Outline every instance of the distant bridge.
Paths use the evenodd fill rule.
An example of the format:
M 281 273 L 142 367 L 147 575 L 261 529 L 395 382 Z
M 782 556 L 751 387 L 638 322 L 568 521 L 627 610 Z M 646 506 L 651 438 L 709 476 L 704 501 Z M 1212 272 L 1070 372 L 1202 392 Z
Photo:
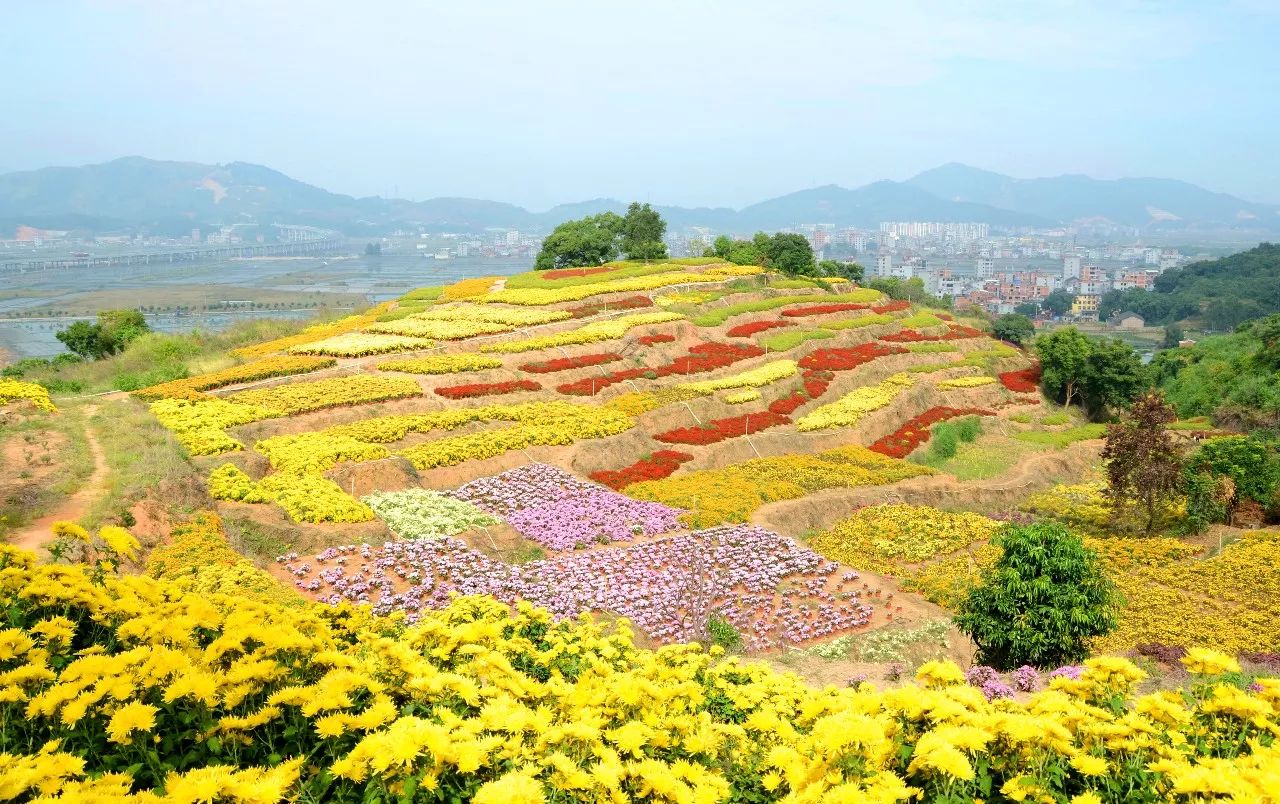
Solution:
M 329 238 L 274 244 L 245 244 L 140 253 L 20 261 L 0 263 L 0 276 L 66 269 L 109 267 L 207 261 L 225 259 L 270 256 L 298 256 L 328 254 L 344 250 L 347 245 L 346 239 L 336 235 Z

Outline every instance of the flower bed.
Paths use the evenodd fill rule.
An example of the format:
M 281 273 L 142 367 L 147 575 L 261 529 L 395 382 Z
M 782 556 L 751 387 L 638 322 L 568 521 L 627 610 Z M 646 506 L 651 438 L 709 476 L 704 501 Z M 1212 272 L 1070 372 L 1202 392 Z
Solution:
M 22 400 L 29 402 L 38 409 L 49 412 L 57 412 L 56 406 L 51 402 L 47 389 L 35 383 L 25 382 L 7 377 L 0 377 L 0 406 Z
M 670 334 L 660 334 L 644 335 L 637 338 L 637 342 L 643 345 L 650 346 L 665 343 L 670 343 L 676 340 L 675 336 Z
M 590 474 L 590 479 L 618 491 L 632 484 L 648 480 L 655 480 L 668 477 L 676 471 L 681 464 L 693 460 L 694 456 L 687 453 L 671 450 L 659 450 L 630 465 L 617 470 L 601 470 Z
M 871 311 L 875 314 L 882 315 L 909 310 L 911 306 L 910 302 L 903 300 L 891 300 L 871 307 Z
M 832 304 L 822 304 L 783 309 L 780 314 L 788 318 L 822 315 L 840 312 L 871 309 L 871 305 L 862 303 L 836 303 Z
M 276 416 L 287 416 L 326 408 L 375 402 L 421 395 L 423 390 L 414 379 L 405 377 L 389 377 L 364 374 L 280 385 L 269 388 L 240 391 L 224 398 L 233 403 L 270 409 L 277 412 Z
M 811 540 L 812 547 L 823 555 L 859 569 L 896 576 L 902 575 L 911 565 L 988 540 L 1001 527 L 1001 523 L 973 513 L 952 513 L 925 506 L 890 504 L 863 508 Z
M 434 375 L 469 372 L 502 367 L 502 361 L 494 357 L 467 353 L 452 355 L 439 355 L 389 361 L 378 363 L 377 368 L 383 371 L 394 371 L 417 374 Z
M 753 388 L 727 393 L 721 398 L 725 403 L 737 405 L 753 401 L 757 401 L 762 398 L 762 394 L 760 390 Z
M 905 349 L 872 342 L 853 347 L 820 348 L 813 351 L 801 359 L 798 364 L 800 368 L 827 371 L 848 371 L 879 358 L 895 354 L 907 353 Z
M 607 272 L 614 269 L 608 266 L 599 266 L 587 268 L 574 268 L 558 269 L 543 271 L 540 275 L 543 279 L 553 280 L 574 277 L 583 277 Z
M 749 346 L 732 344 L 702 343 L 689 348 L 689 354 L 657 367 L 635 368 L 612 372 L 596 377 L 590 377 L 556 387 L 558 392 L 569 395 L 594 395 L 616 383 L 638 379 L 656 379 L 664 377 L 703 373 L 720 369 L 739 361 L 763 355 L 765 350 L 753 345 Z
M 433 393 L 449 399 L 462 399 L 505 394 L 524 391 L 536 391 L 541 389 L 541 384 L 531 380 L 515 380 L 490 383 L 476 383 L 436 388 Z
M 926 335 L 916 330 L 910 329 L 905 329 L 898 332 L 882 336 L 881 341 L 900 343 L 913 343 L 935 341 L 947 341 L 985 337 L 985 333 L 979 330 L 965 326 L 953 324 L 949 324 L 947 333 L 940 335 Z
M 1029 368 L 1001 373 L 999 379 L 1006 389 L 1018 393 L 1033 393 L 1037 391 L 1040 378 L 1040 366 L 1038 364 Z
M 618 353 L 603 353 L 557 358 L 549 360 L 531 362 L 520 365 L 520 370 L 533 373 L 549 373 L 601 365 L 622 359 Z
M 623 310 L 642 309 L 654 306 L 654 301 L 647 296 L 630 296 L 607 302 L 595 303 L 572 307 L 567 310 L 571 317 L 576 319 L 594 316 L 604 312 Z
M 441 293 L 441 298 L 448 301 L 467 299 L 480 296 L 488 292 L 493 285 L 500 277 L 478 277 L 463 279 L 443 287 Z
M 814 454 L 759 458 L 720 468 L 678 473 L 664 479 L 638 483 L 625 488 L 628 496 L 660 502 L 690 511 L 684 518 L 693 528 L 729 522 L 746 522 L 757 508 L 767 502 L 800 498 L 809 493 L 830 488 L 846 488 L 893 483 L 906 478 L 934 473 L 933 469 L 890 458 L 858 446 L 851 446 Z
M 274 356 L 256 360 L 217 371 L 155 385 L 134 392 L 134 396 L 148 401 L 167 397 L 178 398 L 190 398 L 203 395 L 201 392 L 232 385 L 276 377 L 302 374 L 333 366 L 337 361 L 330 357 L 298 356 Z
M 686 614 L 692 608 L 716 612 L 742 634 L 747 647 L 755 649 L 827 638 L 865 624 L 872 613 L 856 592 L 857 573 L 847 572 L 796 542 L 755 526 L 728 526 L 610 550 L 564 555 L 513 567 L 488 559 L 455 539 L 389 543 L 381 551 L 350 547 L 327 550 L 313 559 L 321 568 L 317 591 L 327 602 L 370 600 L 376 613 L 404 612 L 410 622 L 450 603 L 450 593 L 488 594 L 510 605 L 522 600 L 547 609 L 556 619 L 570 619 L 585 611 L 608 611 L 627 618 L 661 644 L 688 641 L 704 627 Z M 358 556 L 360 561 L 343 561 L 345 556 Z M 790 592 L 778 593 L 784 583 Z
M 986 375 L 981 376 L 969 376 L 959 377 L 943 380 L 937 383 L 937 387 L 941 389 L 963 389 L 979 387 L 996 383 L 996 378 Z
M 319 476 L 281 472 L 269 475 L 256 483 L 244 472 L 231 464 L 225 464 L 211 472 L 208 485 L 210 496 L 216 499 L 253 503 L 274 503 L 280 506 L 293 521 L 303 523 L 354 523 L 368 521 L 374 518 L 373 512 L 365 505 L 347 494 L 332 481 Z
M 434 341 L 400 335 L 354 332 L 305 343 L 286 349 L 291 354 L 303 354 L 324 355 L 336 357 L 359 357 L 429 348 L 434 346 Z
M 654 439 L 663 442 L 696 445 L 709 445 L 735 437 L 746 435 L 790 422 L 789 417 L 767 411 L 765 412 L 744 414 L 739 416 L 709 421 L 700 426 L 679 428 L 655 435 Z
M 932 425 L 948 419 L 971 415 L 988 416 L 996 415 L 994 411 L 978 408 L 957 408 L 938 406 L 930 409 L 906 422 L 893 433 L 878 440 L 869 447 L 873 451 L 895 458 L 905 458 L 918 447 L 930 439 Z
M 756 266 L 723 265 L 710 267 L 697 271 L 674 270 L 670 272 L 554 288 L 507 288 L 489 293 L 482 301 L 494 303 L 504 303 L 522 306 L 542 306 L 583 300 L 592 296 L 613 293 L 628 293 L 645 292 L 678 285 L 727 281 L 735 277 L 759 274 L 764 270 Z
M 397 538 L 410 540 L 433 539 L 454 535 L 474 528 L 498 525 L 501 520 L 476 506 L 436 491 L 410 487 L 402 491 L 374 493 L 361 499 L 387 526 Z
M 860 387 L 847 394 L 838 401 L 819 407 L 796 422 L 797 430 L 804 431 L 852 426 L 867 415 L 888 405 L 916 381 L 907 373 L 898 373 L 875 385 Z
M 680 314 L 669 312 L 651 312 L 634 314 L 588 323 L 574 330 L 538 337 L 487 344 L 479 348 L 482 352 L 505 353 L 527 352 L 557 347 L 592 343 L 604 340 L 620 339 L 632 328 L 668 322 L 681 319 Z
M 720 378 L 681 385 L 704 394 L 709 394 L 715 391 L 742 388 L 757 388 L 765 386 L 794 375 L 797 371 L 796 361 L 786 359 L 773 361 L 741 373 Z
M 774 401 L 767 408 L 769 412 L 783 416 L 789 416 L 796 410 L 812 399 L 808 394 L 800 390 L 796 390 L 787 396 Z
M 761 321 L 746 323 L 731 328 L 725 333 L 729 337 L 749 337 L 762 332 L 777 328 L 794 326 L 793 322 L 777 320 L 779 321 Z

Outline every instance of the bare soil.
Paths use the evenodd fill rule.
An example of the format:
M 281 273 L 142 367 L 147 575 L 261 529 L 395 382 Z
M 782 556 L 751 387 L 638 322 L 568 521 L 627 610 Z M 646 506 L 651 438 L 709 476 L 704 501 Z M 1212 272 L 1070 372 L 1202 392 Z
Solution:
M 76 491 L 64 499 L 55 509 L 7 535 L 8 543 L 20 548 L 33 551 L 40 555 L 46 554 L 44 547 L 52 538 L 51 528 L 54 522 L 63 520 L 76 521 L 84 517 L 98 497 L 104 492 L 108 469 L 104 453 L 101 446 L 88 422 L 96 408 L 89 406 L 84 410 L 86 440 L 93 460 L 92 473 Z

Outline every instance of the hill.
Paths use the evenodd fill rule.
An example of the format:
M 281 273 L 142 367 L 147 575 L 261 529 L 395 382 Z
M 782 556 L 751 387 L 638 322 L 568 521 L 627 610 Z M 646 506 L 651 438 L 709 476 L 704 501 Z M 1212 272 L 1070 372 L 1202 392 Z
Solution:
M 606 198 L 567 203 L 539 213 L 503 202 L 451 197 L 415 201 L 343 196 L 298 181 L 266 167 L 237 162 L 219 166 L 128 157 L 97 165 L 56 167 L 0 175 L 0 225 L 10 229 L 20 223 L 47 228 L 70 228 L 100 231 L 133 226 L 154 226 L 169 232 L 200 224 L 291 222 L 322 226 L 355 233 L 408 225 L 477 232 L 491 226 L 548 231 L 562 221 L 608 210 L 625 210 L 624 202 Z M 1083 177 L 1020 180 L 959 165 L 947 165 L 903 182 L 880 181 L 852 189 L 829 184 L 766 200 L 741 209 L 658 206 L 672 226 L 707 226 L 719 231 L 744 232 L 782 229 L 806 222 L 872 228 L 886 220 L 975 221 L 1001 226 L 1051 226 L 1083 219 L 1100 219 L 1158 230 L 1198 229 L 1264 231 L 1280 229 L 1278 208 L 1246 202 L 1180 182 L 1152 179 L 1095 180 Z
M 1280 225 L 1280 206 L 1248 202 L 1223 193 L 1212 192 L 1186 182 L 1155 178 L 1126 178 L 1100 181 L 1080 174 L 1044 178 L 1018 179 L 956 163 L 950 163 L 914 176 L 904 183 L 942 199 L 980 204 L 1056 221 L 1067 222 L 1101 218 L 1116 224 L 1151 229 L 1185 229 L 1221 227 L 1273 231 Z
M 1151 323 L 1171 323 L 1186 319 L 1199 319 L 1206 327 L 1216 330 L 1229 330 L 1249 320 L 1280 312 L 1280 244 L 1263 243 L 1255 248 L 1213 260 L 1199 262 L 1166 271 L 1156 279 L 1153 293 L 1141 290 L 1113 291 L 1103 296 L 1100 305 L 1100 317 L 1104 318 L 1114 311 L 1130 309 L 1140 313 Z

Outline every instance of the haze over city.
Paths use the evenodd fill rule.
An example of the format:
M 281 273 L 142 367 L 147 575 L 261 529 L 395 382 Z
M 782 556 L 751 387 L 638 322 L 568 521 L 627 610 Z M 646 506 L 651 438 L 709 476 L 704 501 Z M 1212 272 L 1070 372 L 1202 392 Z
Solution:
M 902 179 L 945 162 L 958 161 L 1020 177 L 1081 173 L 1099 178 L 1154 176 L 1181 179 L 1252 201 L 1280 202 L 1280 159 L 1274 151 L 1277 106 L 1256 100 L 1280 96 L 1280 75 L 1267 60 L 1280 34 L 1280 15 L 1274 3 L 765 3 L 532 4 L 509 2 L 453 4 L 50 2 L 6 8 L 10 39 L 0 57 L 6 80 L 0 99 L 11 112 L 0 135 L 0 172 L 105 161 L 130 154 L 181 161 L 261 163 L 337 193 L 406 197 L 462 196 L 507 201 L 536 209 L 602 195 L 684 205 L 740 206 L 801 188 L 833 183 L 852 187 L 883 178 Z

